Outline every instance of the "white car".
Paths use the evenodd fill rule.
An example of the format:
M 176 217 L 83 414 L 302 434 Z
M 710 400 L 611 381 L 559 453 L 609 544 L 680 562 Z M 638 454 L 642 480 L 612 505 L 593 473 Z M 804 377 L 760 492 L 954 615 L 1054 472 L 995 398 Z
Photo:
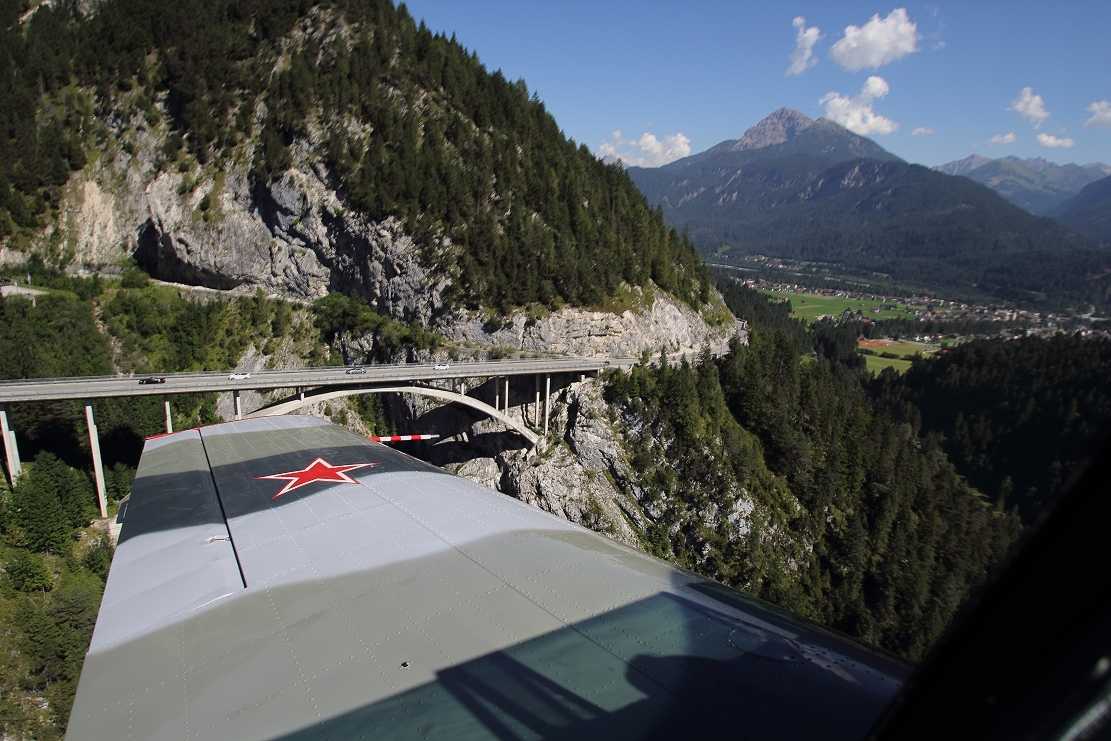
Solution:
M 443 363 L 441 364 L 436 364 L 434 367 L 435 370 L 440 371 L 446 370 L 449 368 L 449 364 Z
M 251 374 L 248 372 L 235 372 L 229 375 L 229 380 L 245 380 L 251 378 Z

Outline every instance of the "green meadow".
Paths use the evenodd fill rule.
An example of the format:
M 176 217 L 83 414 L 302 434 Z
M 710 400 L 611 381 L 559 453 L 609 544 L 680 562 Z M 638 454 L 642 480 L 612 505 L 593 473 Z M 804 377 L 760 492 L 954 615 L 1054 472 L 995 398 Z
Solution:
M 790 300 L 793 314 L 809 323 L 817 320 L 820 315 L 841 315 L 845 310 L 861 311 L 865 317 L 875 319 L 899 317 L 906 309 L 906 305 L 875 300 L 846 298 L 805 293 L 790 292 L 760 291 L 765 294 L 776 298 Z M 878 309 L 880 313 L 873 313 L 872 309 Z
M 912 361 L 904 358 L 884 358 L 877 356 L 865 355 L 866 367 L 869 370 L 878 375 L 884 368 L 891 367 L 898 373 L 901 374 L 907 370 L 911 365 Z
M 860 340 L 859 348 L 868 350 L 875 354 L 864 354 L 867 369 L 878 374 L 883 368 L 891 367 L 901 374 L 909 368 L 913 358 L 916 354 L 929 355 L 937 351 L 939 345 L 910 341 L 888 342 L 881 344 L 875 341 Z M 888 353 L 900 356 L 896 358 L 888 358 L 880 357 L 880 353 Z

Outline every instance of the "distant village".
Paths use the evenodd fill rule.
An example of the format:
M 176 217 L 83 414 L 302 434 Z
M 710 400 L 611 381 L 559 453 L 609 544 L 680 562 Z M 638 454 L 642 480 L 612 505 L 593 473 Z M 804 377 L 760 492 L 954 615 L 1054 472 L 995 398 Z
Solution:
M 1111 339 L 1111 322 L 1089 314 L 1072 314 L 1032 311 L 994 305 L 983 305 L 957 302 L 924 295 L 895 296 L 840 289 L 814 288 L 799 284 L 766 280 L 761 278 L 734 278 L 737 282 L 756 289 L 785 294 L 803 294 L 857 301 L 873 301 L 891 305 L 863 310 L 848 309 L 838 314 L 819 315 L 818 319 L 824 318 L 868 322 L 884 319 L 906 319 L 913 316 L 922 322 L 933 321 L 947 322 L 959 320 L 998 323 L 998 331 L 963 335 L 954 333 L 905 335 L 905 338 L 921 342 L 937 342 L 944 338 L 963 339 L 1017 338 L 1027 336 L 1047 336 L 1064 333 L 1075 334 L 1094 339 Z

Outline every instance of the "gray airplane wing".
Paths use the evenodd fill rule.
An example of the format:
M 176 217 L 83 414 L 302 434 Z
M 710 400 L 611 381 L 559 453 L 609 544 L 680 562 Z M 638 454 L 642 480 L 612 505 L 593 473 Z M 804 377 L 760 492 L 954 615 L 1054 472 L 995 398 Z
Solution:
M 688 572 L 310 416 L 251 419 L 153 438 L 146 443 L 71 714 L 68 739 L 614 739 L 704 737 L 857 739 L 863 735 L 910 670 L 908 665 Z

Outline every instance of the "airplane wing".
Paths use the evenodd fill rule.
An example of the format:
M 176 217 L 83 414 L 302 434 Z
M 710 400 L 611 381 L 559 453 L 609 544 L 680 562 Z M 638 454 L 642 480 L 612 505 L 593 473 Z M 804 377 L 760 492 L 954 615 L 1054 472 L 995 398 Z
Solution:
M 910 671 L 909 665 L 689 572 L 310 416 L 246 420 L 162 436 L 146 442 L 66 734 L 69 739 L 473 739 L 710 737 L 857 739 L 865 733 Z

